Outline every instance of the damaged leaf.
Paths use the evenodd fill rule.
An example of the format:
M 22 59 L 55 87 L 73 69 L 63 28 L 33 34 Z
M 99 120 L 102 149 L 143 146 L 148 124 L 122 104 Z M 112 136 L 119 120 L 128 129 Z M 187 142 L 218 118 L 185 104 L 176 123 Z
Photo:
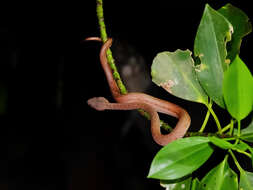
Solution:
M 221 107 L 225 108 L 222 91 L 223 75 L 224 71 L 227 69 L 228 65 L 226 61 L 227 52 L 226 47 L 226 43 L 231 40 L 231 34 L 233 30 L 232 26 L 226 18 L 219 13 L 213 9 L 207 4 L 197 32 L 194 44 L 194 52 L 195 56 L 199 58 L 201 62 L 198 69 L 196 73 L 201 84 L 205 91 L 213 101 Z
M 237 175 L 229 166 L 227 160 L 227 156 L 221 163 L 210 171 L 201 181 L 201 190 L 223 190 L 227 189 L 234 190 L 238 190 L 238 179 Z
M 239 54 L 240 50 L 241 42 L 242 42 L 242 38 L 248 34 L 252 31 L 252 26 L 247 15 L 241 10 L 238 8 L 230 4 L 226 4 L 226 5 L 219 9 L 218 12 L 222 14 L 233 26 L 234 32 L 232 36 L 232 40 L 227 44 L 228 46 L 227 51 L 228 49 L 228 53 L 227 58 L 231 60 L 229 61 L 232 62 L 237 54 Z
M 195 72 L 194 62 L 191 56 L 191 51 L 187 50 L 183 51 L 184 50 L 177 50 L 174 52 L 164 52 L 160 53 L 154 58 L 153 63 L 151 69 L 152 81 L 158 85 L 162 87 L 170 93 L 176 96 L 186 100 L 207 104 L 208 100 L 208 97 L 200 85 Z

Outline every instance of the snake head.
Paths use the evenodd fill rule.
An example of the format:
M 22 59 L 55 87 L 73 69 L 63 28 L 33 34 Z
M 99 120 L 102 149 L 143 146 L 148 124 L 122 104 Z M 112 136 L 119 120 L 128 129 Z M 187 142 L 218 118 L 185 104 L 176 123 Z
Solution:
M 95 109 L 99 111 L 101 111 L 105 110 L 108 106 L 109 101 L 105 98 L 103 97 L 94 97 L 92 98 L 87 101 L 88 105 Z

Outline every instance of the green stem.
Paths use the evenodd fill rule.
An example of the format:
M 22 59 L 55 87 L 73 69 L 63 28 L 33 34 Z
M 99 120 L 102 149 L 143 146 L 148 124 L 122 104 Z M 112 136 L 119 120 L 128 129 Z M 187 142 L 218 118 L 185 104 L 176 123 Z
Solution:
M 241 121 L 240 120 L 236 121 L 239 123 L 237 123 L 238 127 L 238 132 L 237 136 L 240 136 L 241 134 Z
M 241 127 L 241 121 L 240 120 L 236 121 L 238 122 L 238 130 L 236 142 L 234 143 L 235 145 L 239 143 L 240 139 Z
M 115 81 L 116 81 L 122 95 L 123 94 L 127 94 L 127 92 L 126 88 L 123 83 L 121 79 L 120 75 L 117 70 L 117 68 L 115 64 L 114 57 L 113 59 L 112 53 L 110 49 L 108 49 L 107 52 L 107 56 L 108 62 L 112 71 Z M 106 28 L 104 20 L 103 9 L 103 1 L 101 0 L 97 0 L 97 11 L 98 23 L 99 23 L 101 39 L 102 39 L 103 43 L 107 41 L 107 37 Z
M 128 93 L 126 88 L 122 81 L 119 73 L 115 64 L 114 57 L 113 59 L 112 53 L 110 49 L 108 49 L 107 52 L 107 57 L 109 65 L 112 70 L 113 76 L 121 93 L 122 94 L 126 94 Z M 104 20 L 103 5 L 103 0 L 96 0 L 97 5 L 96 12 L 97 10 L 97 15 L 100 31 L 100 35 L 103 42 L 103 43 L 107 41 L 107 35 L 106 28 Z M 163 121 L 161 119 L 161 127 L 162 127 L 167 130 L 170 129 L 171 129 L 171 127 Z M 147 119 L 151 118 L 150 117 L 145 111 L 141 110 L 138 111 Z
M 217 116 L 216 115 L 212 108 L 212 102 L 211 100 L 209 104 L 206 104 L 207 107 L 214 119 L 218 129 L 218 134 L 222 134 L 221 130 L 222 130 L 220 123 Z
M 167 131 L 171 132 L 173 129 L 170 125 L 166 123 L 162 120 L 160 120 L 161 126 L 161 127 Z
M 185 136 L 187 137 L 198 136 L 210 137 L 214 136 L 220 138 L 221 138 L 227 141 L 231 141 L 236 139 L 236 137 L 231 136 L 223 134 L 212 133 L 198 132 L 187 132 Z
M 246 155 L 247 157 L 251 158 L 251 154 L 247 152 L 239 150 L 240 149 L 233 149 L 233 150 L 238 152 L 239 153 Z
M 222 128 L 221 133 L 225 132 L 226 131 L 231 128 L 231 123 L 226 126 Z
M 233 134 L 234 122 L 233 118 L 232 120 L 231 118 L 230 127 L 231 125 L 230 130 L 228 134 L 231 135 Z
M 243 170 L 236 158 L 234 154 L 230 149 L 229 152 L 233 159 L 235 164 L 236 164 L 237 167 L 240 172 L 243 171 Z
M 232 141 L 236 140 L 237 137 L 227 137 L 229 138 L 225 138 L 223 139 L 227 141 L 231 141 L 234 140 Z
M 203 132 L 206 126 L 210 115 L 210 111 L 208 109 L 207 111 L 204 122 L 203 123 L 199 131 L 201 134 Z
M 223 127 L 221 131 L 222 133 L 228 130 L 229 129 L 231 130 L 227 133 L 230 135 L 232 135 L 233 127 L 234 122 L 232 118 L 230 122 L 230 123 L 224 127 Z

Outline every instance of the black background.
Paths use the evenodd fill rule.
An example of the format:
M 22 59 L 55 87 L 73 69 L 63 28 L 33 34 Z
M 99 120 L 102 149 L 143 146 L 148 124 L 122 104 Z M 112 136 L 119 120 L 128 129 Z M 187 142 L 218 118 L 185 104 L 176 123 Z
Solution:
M 96 96 L 110 97 L 110 93 L 98 59 L 100 44 L 95 42 L 80 43 L 85 38 L 91 36 L 99 36 L 99 30 L 96 15 L 96 2 L 91 0 L 79 2 L 39 2 L 1 5 L 0 42 L 1 51 L 0 74 L 0 99 L 2 105 L 0 119 L 0 145 L 1 149 L 0 166 L 0 190 L 26 189 L 47 190 L 59 189 L 64 190 L 95 189 L 161 189 L 158 181 L 146 178 L 152 158 L 160 147 L 155 145 L 150 137 L 150 144 L 143 143 L 141 133 L 133 129 L 129 135 L 123 140 L 119 137 L 121 128 L 127 117 L 128 112 L 98 112 L 88 107 L 86 103 L 86 99 Z M 194 38 L 206 2 L 217 9 L 229 2 L 240 8 L 253 20 L 252 7 L 249 1 L 206 1 L 202 0 L 186 1 L 146 1 L 142 0 L 114 1 L 104 0 L 105 19 L 108 35 L 112 37 L 124 40 L 136 48 L 150 66 L 155 55 L 159 52 L 167 50 L 172 51 L 179 49 L 193 49 Z M 180 100 L 174 97 L 170 97 L 173 101 L 186 108 L 192 117 L 193 125 L 198 129 L 205 114 L 202 106 Z M 241 57 L 250 68 L 252 68 L 252 57 L 253 37 L 251 33 L 243 41 L 241 51 Z M 154 93 L 166 98 L 167 93 L 160 89 L 155 89 Z

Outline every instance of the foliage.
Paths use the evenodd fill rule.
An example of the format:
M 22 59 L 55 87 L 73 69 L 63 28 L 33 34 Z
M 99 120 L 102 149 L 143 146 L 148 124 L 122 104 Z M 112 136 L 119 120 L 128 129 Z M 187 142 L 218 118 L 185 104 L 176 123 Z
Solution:
M 166 90 L 173 95 L 186 100 L 204 104 L 208 110 L 206 118 L 199 132 L 203 132 L 210 114 L 214 117 L 218 129 L 217 134 L 227 136 L 230 138 L 219 138 L 218 136 L 206 137 L 195 136 L 177 140 L 165 146 L 157 153 L 152 162 L 148 177 L 161 180 L 161 185 L 171 190 L 187 189 L 210 190 L 214 189 L 218 190 L 229 189 L 253 189 L 253 173 L 244 170 L 236 159 L 235 152 L 245 155 L 253 161 L 253 149 L 248 143 L 253 141 L 253 121 L 241 130 L 241 121 L 251 114 L 253 107 L 253 77 L 247 66 L 242 60 L 239 55 L 242 38 L 251 32 L 252 27 L 246 14 L 241 10 L 230 4 L 225 5 L 218 10 L 214 10 L 207 3 L 195 37 L 193 55 L 190 50 L 177 50 L 173 52 L 168 51 L 159 53 L 154 59 L 151 69 L 152 81 Z M 194 177 L 194 173 L 200 166 L 204 164 L 215 151 L 217 147 L 224 150 L 226 155 L 223 161 L 211 170 L 201 179 Z M 212 107 L 213 102 L 223 109 L 226 109 L 231 116 L 231 122 L 226 126 L 222 127 Z M 230 155 L 239 172 L 236 172 L 231 169 L 228 160 Z
M 250 159 L 253 167 L 253 149 L 249 143 L 253 143 L 253 117 L 250 125 L 241 127 L 241 121 L 251 114 L 253 107 L 253 77 L 247 66 L 239 56 L 242 39 L 252 31 L 252 27 L 248 17 L 242 10 L 230 4 L 224 6 L 217 10 L 215 10 L 206 4 L 195 38 L 193 54 L 190 50 L 177 50 L 173 52 L 168 51 L 159 53 L 154 59 L 151 69 L 151 73 L 153 82 L 173 95 L 186 100 L 204 104 L 207 108 L 207 113 L 204 121 L 199 131 L 191 134 L 196 134 L 198 135 L 176 140 L 162 148 L 156 155 L 153 160 L 149 171 L 148 178 L 159 179 L 161 186 L 171 190 L 214 190 L 234 189 L 253 190 L 253 173 L 244 170 L 238 162 L 234 153 L 242 154 Z M 195 176 L 195 172 L 209 159 L 212 154 L 216 152 L 217 148 L 221 149 L 225 151 L 225 158 L 218 165 L 213 168 L 201 179 Z M 231 117 L 231 122 L 226 126 L 221 126 L 219 120 L 212 107 L 213 102 L 223 109 L 227 110 Z M 110 50 L 107 53 L 109 64 L 113 72 L 113 75 L 122 94 L 127 93 L 118 73 Z M 97 11 L 102 41 L 105 42 L 107 38 L 104 21 L 102 4 L 102 0 L 97 0 Z M 203 134 L 210 115 L 212 115 L 217 125 L 217 133 L 211 136 L 197 136 Z M 234 161 L 232 162 L 237 168 L 237 173 L 230 167 L 229 156 Z M 165 123 L 161 121 L 161 126 L 166 129 Z

